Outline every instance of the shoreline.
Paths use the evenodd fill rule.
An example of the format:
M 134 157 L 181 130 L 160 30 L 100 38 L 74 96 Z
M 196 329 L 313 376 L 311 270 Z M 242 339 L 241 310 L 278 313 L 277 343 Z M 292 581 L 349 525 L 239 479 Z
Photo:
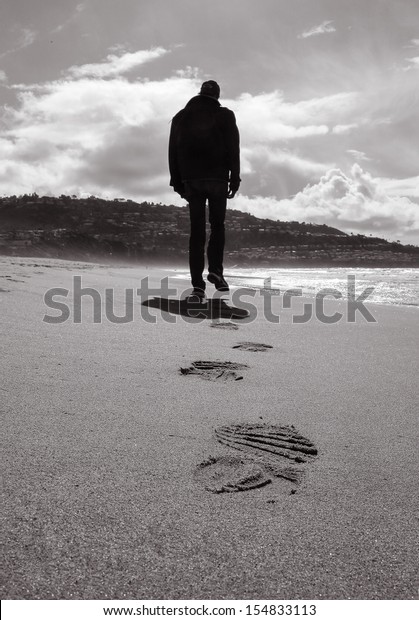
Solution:
M 122 264 L 118 262 L 112 263 L 77 261 L 66 259 L 45 258 L 41 259 L 34 257 L 12 257 L 0 255 L 0 271 L 2 265 L 12 264 L 39 267 L 52 267 L 67 268 L 71 266 L 80 269 L 120 270 L 123 279 L 135 272 L 160 273 L 162 279 L 168 275 L 181 286 L 181 291 L 190 288 L 189 271 L 185 266 L 171 267 L 150 264 L 138 265 Z M 225 272 L 226 276 L 229 280 L 232 294 L 238 288 L 254 291 L 258 294 L 267 294 L 282 296 L 288 293 L 288 287 L 286 286 L 268 288 L 255 286 L 246 283 L 246 279 L 250 281 L 258 280 L 262 281 L 271 276 L 272 272 L 280 273 L 281 271 L 302 273 L 323 271 L 355 272 L 355 278 L 357 270 L 363 273 L 383 269 L 379 267 L 328 267 L 302 267 L 266 268 L 266 272 L 270 276 L 257 276 L 249 274 L 241 275 L 229 273 L 228 267 Z M 377 299 L 367 299 L 363 302 L 368 305 L 377 306 L 406 307 L 419 308 L 419 301 L 396 301 Z M 312 291 L 293 285 L 290 290 L 300 289 L 302 300 L 309 301 L 315 298 L 317 294 L 323 287 L 319 284 L 319 291 Z M 393 267 L 385 270 L 410 271 L 419 271 L 419 269 L 414 267 L 406 268 Z M 256 266 L 243 269 L 255 273 L 264 269 Z M 244 280 L 243 284 L 235 284 L 235 280 Z M 335 289 L 336 293 L 342 292 L 341 289 Z M 348 298 L 341 297 L 346 302 Z M 335 300 L 326 300 L 331 303 Z M 209 289 L 213 288 L 209 285 Z

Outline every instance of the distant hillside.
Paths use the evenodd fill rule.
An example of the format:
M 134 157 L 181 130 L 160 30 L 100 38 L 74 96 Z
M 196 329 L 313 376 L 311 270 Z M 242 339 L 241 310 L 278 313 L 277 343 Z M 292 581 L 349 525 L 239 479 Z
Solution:
M 119 199 L 110 201 L 92 197 L 80 199 L 63 195 L 59 197 L 41 197 L 34 194 L 0 198 L 0 254 L 11 255 L 80 259 L 161 262 L 172 264 L 186 264 L 189 232 L 189 208 Z M 386 241 L 372 236 L 350 235 L 325 225 L 278 221 L 263 219 L 228 208 L 226 222 L 227 237 L 226 246 L 226 265 L 248 266 L 253 265 L 279 266 L 283 265 L 350 266 L 419 267 L 419 248 Z

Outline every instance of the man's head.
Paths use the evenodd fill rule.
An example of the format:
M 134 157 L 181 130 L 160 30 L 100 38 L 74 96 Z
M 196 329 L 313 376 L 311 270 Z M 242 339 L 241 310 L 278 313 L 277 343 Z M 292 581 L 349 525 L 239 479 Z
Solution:
M 210 80 L 203 83 L 199 94 L 212 97 L 218 100 L 220 96 L 220 88 L 216 81 Z

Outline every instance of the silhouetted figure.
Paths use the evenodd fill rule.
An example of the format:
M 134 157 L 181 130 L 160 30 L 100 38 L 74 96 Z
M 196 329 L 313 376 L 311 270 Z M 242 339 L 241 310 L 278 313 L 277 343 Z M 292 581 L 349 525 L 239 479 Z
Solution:
M 169 144 L 169 152 L 170 184 L 178 194 L 187 200 L 189 204 L 191 231 L 189 243 L 189 262 L 193 293 L 201 299 L 205 299 L 205 283 L 203 276 L 205 261 L 206 219 L 206 200 L 208 202 L 211 233 L 207 249 L 208 267 L 208 281 L 214 284 L 218 291 L 228 291 L 229 287 L 223 276 L 223 258 L 225 238 L 225 219 L 227 198 L 233 198 L 240 186 L 240 157 L 239 134 L 234 113 L 219 103 L 220 87 L 215 81 L 211 80 L 203 83 L 199 94 L 191 99 L 183 109 L 175 115 L 172 121 Z

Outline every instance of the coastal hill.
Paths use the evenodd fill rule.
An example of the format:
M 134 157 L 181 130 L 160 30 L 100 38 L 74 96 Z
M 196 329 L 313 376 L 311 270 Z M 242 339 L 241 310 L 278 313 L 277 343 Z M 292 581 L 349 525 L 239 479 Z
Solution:
M 106 200 L 93 197 L 81 198 L 66 196 L 54 197 L 31 195 L 0 197 L 0 254 L 7 255 L 93 260 L 103 260 L 175 264 L 186 264 L 189 233 L 189 208 L 144 202 L 140 203 L 124 199 Z M 278 266 L 312 266 L 419 267 L 419 247 L 392 242 L 371 236 L 349 234 L 325 225 L 263 219 L 229 208 L 226 219 L 226 237 L 225 266 L 235 265 L 244 267 L 253 265 Z

